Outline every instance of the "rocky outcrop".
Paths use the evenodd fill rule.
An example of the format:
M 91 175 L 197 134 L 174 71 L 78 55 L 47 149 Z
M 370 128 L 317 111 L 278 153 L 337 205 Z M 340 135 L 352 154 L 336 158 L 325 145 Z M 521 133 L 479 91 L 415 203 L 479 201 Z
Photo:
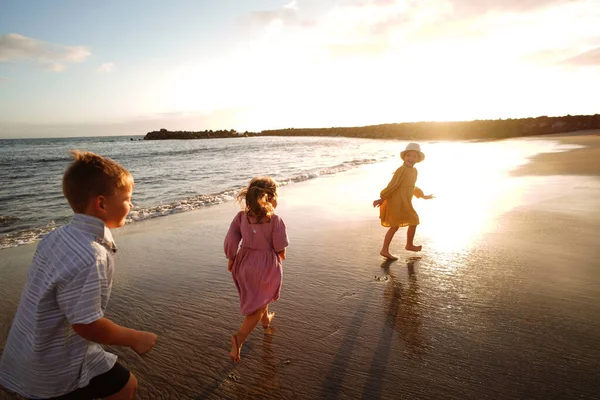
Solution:
M 247 132 L 243 133 L 239 133 L 234 130 L 220 130 L 212 131 L 214 130 L 196 131 L 169 131 L 165 129 L 159 129 L 161 130 L 147 133 L 143 140 L 157 140 L 180 139 L 201 139 L 224 138 L 233 138 L 259 135 L 256 133 Z
M 556 133 L 565 133 L 583 130 L 600 129 L 600 114 L 590 115 L 551 117 L 545 116 L 534 118 L 466 121 L 460 122 L 423 122 L 387 124 L 359 127 L 315 128 L 292 128 L 277 130 L 265 130 L 258 133 L 251 132 L 239 133 L 234 130 L 204 131 L 195 132 L 185 131 L 170 132 L 165 129 L 148 133 L 143 139 L 148 140 L 179 139 L 201 139 L 243 137 L 252 136 L 334 136 L 389 139 L 422 140 L 457 140 L 498 139 Z
M 583 130 L 600 129 L 600 114 L 591 115 L 552 117 L 545 116 L 534 118 L 495 120 L 481 120 L 458 122 L 424 122 L 388 124 L 349 128 L 291 129 L 262 131 L 259 135 L 266 136 L 336 136 L 389 139 L 426 140 L 450 140 L 495 139 L 556 133 L 564 133 Z

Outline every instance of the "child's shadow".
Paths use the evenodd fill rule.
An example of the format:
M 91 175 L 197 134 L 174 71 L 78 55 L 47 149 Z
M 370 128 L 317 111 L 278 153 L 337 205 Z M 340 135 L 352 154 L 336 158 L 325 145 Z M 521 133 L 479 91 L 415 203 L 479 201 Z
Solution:
M 272 394 L 279 392 L 280 386 L 280 380 L 278 368 L 279 366 L 279 360 L 272 349 L 272 344 L 273 336 L 270 331 L 269 333 L 264 333 L 263 344 L 262 362 L 260 364 L 260 368 L 257 375 L 257 386 L 261 388 L 263 394 Z
M 420 358 L 424 353 L 426 349 L 426 345 L 421 331 L 422 321 L 422 314 L 423 308 L 420 299 L 420 291 L 417 279 L 416 270 L 419 266 L 422 257 L 409 257 L 406 262 L 408 277 L 408 282 L 404 283 L 397 277 L 397 273 L 389 267 L 387 262 L 382 263 L 382 267 L 389 277 L 389 282 L 384 291 L 384 296 L 386 303 L 386 324 L 391 328 L 395 329 L 399 337 L 404 341 L 407 348 L 411 354 Z
M 385 319 L 382 331 L 379 337 L 379 341 L 370 367 L 368 379 L 363 390 L 362 398 L 367 399 L 380 398 L 383 379 L 386 375 L 387 365 L 391 350 L 394 333 L 398 335 L 404 343 L 410 355 L 421 359 L 426 351 L 427 347 L 421 331 L 421 323 L 422 306 L 419 299 L 420 293 L 417 281 L 416 268 L 417 270 L 421 257 L 412 257 L 407 260 L 408 283 L 402 283 L 397 277 L 395 272 L 390 267 L 395 260 L 386 260 L 379 265 L 388 276 L 389 281 L 384 291 L 384 301 Z

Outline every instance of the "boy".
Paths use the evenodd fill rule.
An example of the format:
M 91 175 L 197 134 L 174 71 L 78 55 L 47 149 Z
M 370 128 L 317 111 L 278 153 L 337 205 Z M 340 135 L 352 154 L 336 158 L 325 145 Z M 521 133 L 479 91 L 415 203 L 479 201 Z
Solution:
M 0 385 L 31 399 L 132 399 L 137 388 L 137 378 L 117 362 L 117 356 L 103 350 L 100 344 L 127 346 L 139 354 L 144 354 L 154 346 L 157 337 L 153 333 L 133 330 L 118 325 L 103 316 L 111 290 L 114 268 L 114 254 L 117 249 L 109 228 L 121 227 L 132 206 L 131 199 L 134 183 L 131 173 L 114 161 L 89 152 L 72 151 L 74 160 L 63 175 L 63 193 L 75 214 L 71 223 L 48 234 L 39 244 L 28 272 L 25 285 L 0 362 Z

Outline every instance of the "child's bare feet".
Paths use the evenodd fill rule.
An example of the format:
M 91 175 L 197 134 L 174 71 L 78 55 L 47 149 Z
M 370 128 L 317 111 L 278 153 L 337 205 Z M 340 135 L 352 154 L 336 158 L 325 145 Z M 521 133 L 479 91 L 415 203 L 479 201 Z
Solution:
M 270 328 L 270 324 L 273 319 L 275 315 L 275 312 L 269 312 L 264 314 L 261 320 L 264 330 Z
M 231 337 L 231 341 L 232 347 L 230 354 L 230 359 L 235 363 L 239 363 L 241 359 L 240 355 L 241 347 L 242 346 L 238 346 L 237 336 L 236 335 L 232 335 Z
M 406 245 L 405 249 L 409 251 L 418 252 L 422 250 L 422 246 L 421 245 L 417 246 L 413 245 Z
M 380 250 L 380 255 L 388 259 L 389 260 L 397 260 L 398 258 L 392 255 L 388 252 L 384 252 L 383 249 L 381 252 Z

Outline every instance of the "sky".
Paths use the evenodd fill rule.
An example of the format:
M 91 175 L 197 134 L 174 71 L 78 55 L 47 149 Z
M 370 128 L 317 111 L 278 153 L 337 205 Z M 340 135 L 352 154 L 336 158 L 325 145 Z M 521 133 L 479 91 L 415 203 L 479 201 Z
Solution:
M 232 129 L 243 132 L 271 129 L 377 125 L 383 123 L 536 117 L 600 113 L 600 0 L 196 0 L 59 1 L 53 0 L 0 0 L 0 138 L 118 135 L 143 135 L 155 129 L 183 130 Z

